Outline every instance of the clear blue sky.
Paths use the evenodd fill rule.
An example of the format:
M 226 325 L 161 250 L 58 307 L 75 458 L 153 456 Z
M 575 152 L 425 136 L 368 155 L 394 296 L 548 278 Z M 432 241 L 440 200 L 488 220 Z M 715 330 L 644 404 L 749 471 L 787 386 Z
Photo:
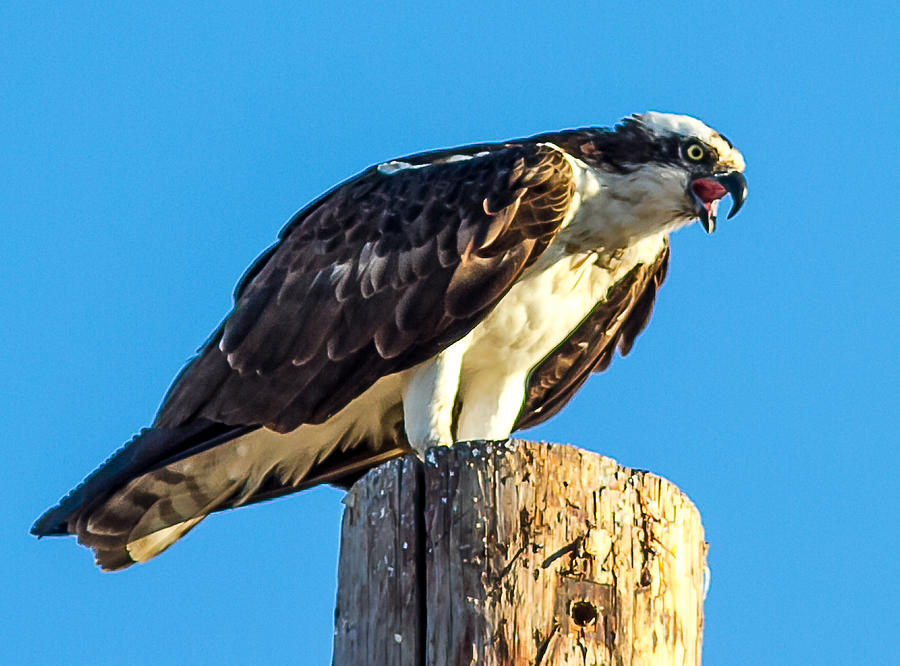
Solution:
M 836 6 L 816 3 L 515 3 L 515 9 L 485 9 L 485 3 L 336 3 L 325 11 L 304 3 L 155 2 L 136 9 L 127 3 L 5 2 L 0 5 L 0 222 L 2 226 L 0 482 L 0 662 L 26 664 L 329 662 L 341 493 L 328 487 L 212 518 L 158 559 L 120 574 L 100 574 L 72 539 L 36 540 L 26 533 L 33 519 L 151 418 L 170 380 L 226 312 L 236 280 L 292 213 L 328 187 L 376 161 L 428 148 L 521 136 L 574 126 L 610 124 L 626 114 L 652 109 L 696 114 L 729 136 L 747 156 L 750 196 L 743 212 L 709 237 L 693 226 L 674 237 L 671 270 L 650 326 L 630 356 L 594 378 L 564 412 L 529 436 L 576 443 L 666 476 L 684 489 L 703 512 L 713 578 L 706 606 L 706 664 L 889 663 L 897 659 L 898 537 L 898 248 L 898 11 L 893 3 Z

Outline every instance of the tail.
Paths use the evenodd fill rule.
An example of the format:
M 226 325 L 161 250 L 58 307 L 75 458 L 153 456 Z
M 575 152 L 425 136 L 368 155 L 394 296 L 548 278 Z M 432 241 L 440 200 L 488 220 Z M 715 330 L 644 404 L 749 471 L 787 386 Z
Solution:
M 209 513 L 235 500 L 245 489 L 253 458 L 226 454 L 233 447 L 223 446 L 251 432 L 253 428 L 226 426 L 203 419 L 185 426 L 144 430 L 93 473 L 79 486 L 37 520 L 30 532 L 38 536 L 76 535 L 79 542 L 94 550 L 97 564 L 105 570 L 115 570 L 150 559 L 186 533 Z
M 94 550 L 96 563 L 104 570 L 118 570 L 157 556 L 214 511 L 263 501 L 322 483 L 349 485 L 368 468 L 409 451 L 407 447 L 386 442 L 375 450 L 340 446 L 341 439 L 311 437 L 302 429 L 286 436 L 263 428 L 226 426 L 205 421 L 174 428 L 157 428 L 144 431 L 112 457 L 58 504 L 40 517 L 31 530 L 37 536 L 76 535 L 80 543 Z
M 94 550 L 96 563 L 105 570 L 122 569 L 136 562 L 145 562 L 163 551 L 184 535 L 210 513 L 239 495 L 250 473 L 249 464 L 231 465 L 232 478 L 223 474 L 207 460 L 213 452 L 208 452 L 145 474 L 132 481 L 92 511 L 80 513 L 70 522 L 69 528 L 81 544 Z

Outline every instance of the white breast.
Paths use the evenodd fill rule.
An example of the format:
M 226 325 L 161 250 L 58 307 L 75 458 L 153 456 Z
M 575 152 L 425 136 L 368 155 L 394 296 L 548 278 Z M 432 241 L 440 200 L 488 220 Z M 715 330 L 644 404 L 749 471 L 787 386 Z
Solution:
M 570 334 L 605 296 L 609 289 L 639 263 L 651 263 L 663 248 L 664 236 L 645 238 L 627 251 L 608 268 L 597 265 L 594 256 L 586 253 L 548 257 L 548 261 L 541 261 L 518 282 L 484 321 L 473 330 L 463 362 L 463 370 L 477 371 L 486 368 L 532 368 L 544 358 Z
M 618 198 L 610 196 L 610 187 L 603 179 L 607 177 L 563 152 L 572 169 L 576 187 L 573 200 L 559 235 L 551 246 L 517 283 L 482 323 L 477 326 L 464 344 L 468 347 L 463 362 L 463 374 L 493 368 L 500 373 L 513 368 L 532 369 L 570 334 L 605 296 L 609 289 L 637 264 L 653 262 L 665 243 L 665 234 L 662 229 L 614 244 L 619 234 L 619 219 L 626 216 L 616 208 Z
M 508 436 L 521 409 L 529 373 L 576 329 L 613 286 L 637 264 L 651 262 L 663 247 L 665 237 L 661 234 L 639 241 L 606 266 L 596 264 L 596 255 L 585 253 L 572 255 L 551 248 L 510 291 L 490 314 L 460 344 L 465 346 L 459 382 L 459 396 L 462 407 L 457 427 L 457 439 L 500 439 Z

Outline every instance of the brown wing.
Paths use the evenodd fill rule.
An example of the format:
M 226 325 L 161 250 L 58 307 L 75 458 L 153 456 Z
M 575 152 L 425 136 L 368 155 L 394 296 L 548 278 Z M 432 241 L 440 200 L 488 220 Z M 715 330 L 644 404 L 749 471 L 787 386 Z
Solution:
M 234 309 L 196 359 L 178 377 L 157 417 L 156 427 L 176 427 L 199 417 L 230 425 L 261 425 L 285 433 L 304 423 L 319 423 L 330 417 L 382 376 L 414 366 L 458 340 L 476 325 L 551 241 L 567 211 L 574 191 L 570 166 L 559 150 L 535 144 L 499 145 L 467 159 L 404 167 L 392 173 L 373 167 L 298 214 L 283 232 L 280 242 L 253 269 L 238 292 Z
M 229 475 L 217 452 L 222 445 L 261 426 L 281 431 L 327 419 L 382 376 L 413 366 L 458 340 L 476 325 L 553 239 L 569 207 L 574 190 L 570 165 L 560 151 L 531 143 L 471 147 L 469 159 L 455 160 L 446 152 L 408 158 L 411 166 L 389 173 L 372 168 L 303 209 L 282 232 L 279 243 L 256 262 L 238 288 L 234 310 L 172 386 L 152 429 L 143 431 L 34 524 L 35 535 L 77 533 L 80 542 L 93 548 L 103 568 L 120 568 L 156 555 L 214 510 L 277 496 L 315 482 L 330 482 L 351 478 L 373 464 L 400 452 L 395 441 L 383 449 L 332 453 L 309 452 L 313 474 L 300 485 L 269 474 L 255 487 Z
M 669 259 L 669 246 L 668 242 L 652 264 L 637 266 L 610 289 L 606 300 L 598 304 L 571 336 L 533 370 L 529 378 L 525 403 L 516 425 L 516 429 L 535 426 L 555 414 L 570 400 L 592 372 L 601 372 L 607 368 L 617 347 L 623 356 L 629 353 L 636 338 L 649 321 L 657 291 L 665 278 Z

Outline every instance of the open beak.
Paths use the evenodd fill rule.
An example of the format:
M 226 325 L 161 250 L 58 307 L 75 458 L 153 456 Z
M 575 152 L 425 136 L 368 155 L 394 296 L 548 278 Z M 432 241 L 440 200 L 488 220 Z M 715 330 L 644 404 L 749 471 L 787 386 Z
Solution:
M 742 206 L 747 194 L 747 183 L 742 173 L 734 171 L 726 173 L 714 175 L 697 179 L 692 182 L 689 189 L 696 205 L 695 211 L 707 233 L 711 233 L 715 230 L 718 204 L 721 198 L 726 194 L 730 194 L 734 203 L 728 215 L 728 219 L 734 216 Z

